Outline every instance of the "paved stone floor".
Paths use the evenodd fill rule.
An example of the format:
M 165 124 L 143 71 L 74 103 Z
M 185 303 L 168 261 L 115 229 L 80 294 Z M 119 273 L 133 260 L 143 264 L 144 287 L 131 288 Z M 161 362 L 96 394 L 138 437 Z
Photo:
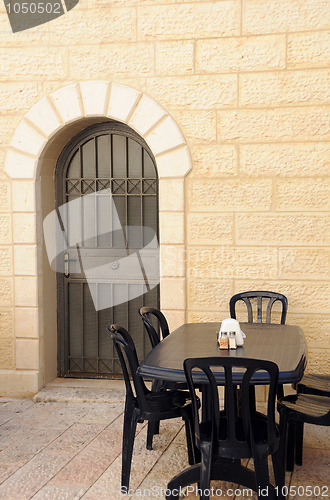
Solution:
M 58 380 L 32 399 L 22 399 L 0 398 L 0 500 L 48 499 L 69 500 L 79 499 L 88 500 L 116 500 L 120 498 L 165 498 L 164 492 L 170 478 L 187 465 L 184 428 L 181 419 L 162 422 L 160 435 L 154 437 L 154 450 L 146 451 L 146 425 L 138 424 L 131 475 L 130 494 L 125 497 L 120 493 L 121 449 L 124 389 L 121 382 L 104 381 L 95 386 L 94 381 L 62 381 Z M 287 474 L 287 485 L 292 486 L 290 499 L 322 499 L 330 496 L 330 447 L 329 428 L 306 426 L 305 436 L 304 463 L 302 467 L 297 467 L 293 474 Z M 213 482 L 214 494 L 212 498 L 255 500 L 256 495 L 249 496 L 243 489 L 238 490 L 236 485 Z M 196 498 L 195 494 L 188 492 L 187 498 Z

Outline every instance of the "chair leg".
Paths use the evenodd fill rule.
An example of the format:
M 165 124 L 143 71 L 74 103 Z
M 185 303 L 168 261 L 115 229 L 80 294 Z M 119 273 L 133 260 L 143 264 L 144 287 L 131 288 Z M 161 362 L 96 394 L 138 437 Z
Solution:
M 261 500 L 265 498 L 275 498 L 274 492 L 270 485 L 269 479 L 268 462 L 268 453 L 260 450 L 256 450 L 253 458 L 255 471 L 258 500 Z
M 209 500 L 208 490 L 210 490 L 211 473 L 212 455 L 212 442 L 208 442 L 203 444 L 203 448 L 201 451 L 201 467 L 199 487 L 201 491 L 200 500 Z
M 286 470 L 289 471 L 293 471 L 294 469 L 294 458 L 295 454 L 296 438 L 296 425 L 294 422 L 290 422 L 288 426 L 287 445 L 286 466 Z
M 304 426 L 304 422 L 296 422 L 296 426 L 295 447 L 296 451 L 295 458 L 295 463 L 300 466 L 302 466 L 303 454 L 303 444 Z
M 155 434 L 159 434 L 159 421 L 150 421 L 148 422 L 147 437 L 147 443 L 146 447 L 148 450 L 152 450 L 152 447 L 153 437 Z
M 192 412 L 188 407 L 186 411 L 182 417 L 185 423 L 186 438 L 188 455 L 188 461 L 189 465 L 194 465 L 200 461 L 200 453 L 195 444 L 193 420 Z
M 133 451 L 137 421 L 138 421 L 140 412 L 138 408 L 136 408 L 132 402 L 126 400 L 125 406 L 124 421 L 123 437 L 122 454 L 122 487 L 129 489 L 129 483 Z
M 280 500 L 285 500 L 286 498 L 284 494 L 285 478 L 285 464 L 283 460 L 282 461 L 281 456 L 280 449 L 278 452 L 272 455 L 272 460 L 275 479 L 275 485 L 276 485 L 278 489 L 278 493 L 277 498 Z

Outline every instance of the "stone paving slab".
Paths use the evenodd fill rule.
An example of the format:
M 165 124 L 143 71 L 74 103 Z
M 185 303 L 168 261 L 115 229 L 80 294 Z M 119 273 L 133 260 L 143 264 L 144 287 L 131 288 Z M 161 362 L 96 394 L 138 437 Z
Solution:
M 131 473 L 130 494 L 125 497 L 120 494 L 121 460 L 121 450 L 124 403 L 118 399 L 126 392 L 117 381 L 110 389 L 116 392 L 114 401 L 107 395 L 107 401 L 103 391 L 110 391 L 103 385 L 93 388 L 91 381 L 70 382 L 67 387 L 61 382 L 56 382 L 55 387 L 47 387 L 42 402 L 36 402 L 39 398 L 20 400 L 0 397 L 0 500 L 108 500 L 148 498 L 162 498 L 168 482 L 176 473 L 187 466 L 187 454 L 184 427 L 181 418 L 161 422 L 159 435 L 154 436 L 153 451 L 146 450 L 147 424 L 138 424 L 135 442 Z M 287 485 L 306 487 L 311 486 L 329 487 L 329 495 L 330 437 L 329 428 L 305 425 L 304 465 L 296 468 L 293 474 L 287 473 Z M 240 494 L 225 496 L 226 490 L 237 486 L 221 482 L 214 482 L 213 486 L 221 488 L 224 493 L 222 498 L 255 500 L 257 495 L 247 497 Z M 320 498 L 313 490 L 313 496 L 301 495 L 288 497 L 294 499 Z M 194 493 L 185 498 L 197 498 Z M 48 396 L 54 402 L 47 402 Z M 252 462 L 247 466 L 252 467 Z

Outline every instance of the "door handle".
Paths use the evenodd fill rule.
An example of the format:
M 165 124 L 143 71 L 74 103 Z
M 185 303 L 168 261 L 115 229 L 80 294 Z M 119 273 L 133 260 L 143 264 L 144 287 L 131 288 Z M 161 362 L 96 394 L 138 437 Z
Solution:
M 64 255 L 64 274 L 65 278 L 69 278 L 70 275 L 69 270 L 69 261 L 74 262 L 77 260 L 75 259 L 71 259 L 69 258 L 69 254 L 66 252 Z

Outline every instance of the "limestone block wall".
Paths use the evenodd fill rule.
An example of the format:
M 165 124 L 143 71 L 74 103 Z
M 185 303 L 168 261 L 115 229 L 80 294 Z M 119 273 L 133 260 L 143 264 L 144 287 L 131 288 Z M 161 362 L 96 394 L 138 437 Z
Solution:
M 175 181 L 178 162 L 158 162 L 169 174 L 161 186 L 160 224 L 162 228 L 164 293 L 170 300 L 166 304 L 172 329 L 183 321 L 221 320 L 228 315 L 228 303 L 232 294 L 248 289 L 264 288 L 280 291 L 288 296 L 289 304 L 288 322 L 299 324 L 305 331 L 309 348 L 309 370 L 329 371 L 329 246 L 330 32 L 330 13 L 328 0 L 86 0 L 80 0 L 79 4 L 64 16 L 37 27 L 12 34 L 3 3 L 0 7 L 0 372 L 5 378 L 15 371 L 25 377 L 42 366 L 38 308 L 40 303 L 35 279 L 41 231 L 36 222 L 35 181 L 30 177 L 37 158 L 33 152 L 25 157 L 28 183 L 21 177 L 15 181 L 3 171 L 8 149 L 17 128 L 26 130 L 25 151 L 36 138 L 29 136 L 29 110 L 44 98 L 68 85 L 86 81 L 105 81 L 128 86 L 157 102 L 180 128 L 192 158 L 192 169 L 179 184 Z M 167 145 L 166 127 L 149 138 L 156 152 Z M 98 95 L 90 107 L 81 85 L 79 91 L 85 107 L 85 116 L 94 116 Z M 34 131 L 44 142 L 50 132 L 38 128 L 36 116 L 30 115 Z M 65 123 L 66 103 L 54 101 Z M 19 169 L 20 145 L 10 145 Z M 175 196 L 169 196 L 170 206 L 166 204 L 167 194 L 178 192 L 179 208 L 175 206 Z M 175 301 L 175 286 L 180 290 L 180 302 Z

